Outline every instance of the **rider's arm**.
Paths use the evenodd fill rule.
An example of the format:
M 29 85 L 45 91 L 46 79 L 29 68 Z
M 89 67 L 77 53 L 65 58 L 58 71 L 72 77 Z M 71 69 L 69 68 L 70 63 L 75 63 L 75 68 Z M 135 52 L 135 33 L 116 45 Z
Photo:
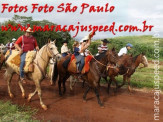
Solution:
M 35 38 L 35 48 L 38 52 L 39 51 L 39 47 L 37 43 L 37 40 Z
M 21 53 L 23 52 L 21 47 L 18 45 L 22 44 L 22 37 L 23 36 L 19 37 L 17 41 L 16 41 L 14 45 L 16 49 L 20 50 L 19 51 L 19 54 L 23 54 Z

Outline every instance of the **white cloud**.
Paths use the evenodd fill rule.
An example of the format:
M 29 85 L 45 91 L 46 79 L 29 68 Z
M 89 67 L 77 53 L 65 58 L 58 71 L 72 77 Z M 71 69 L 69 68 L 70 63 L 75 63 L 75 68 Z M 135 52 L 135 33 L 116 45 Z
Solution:
M 15 13 L 22 16 L 32 16 L 34 20 L 41 20 L 46 19 L 55 23 L 63 25 L 68 25 L 72 24 L 77 25 L 77 21 L 84 25 L 104 25 L 108 24 L 109 25 L 113 22 L 115 21 L 117 25 L 126 25 L 126 24 L 142 26 L 142 22 L 147 19 L 147 23 L 150 24 L 154 25 L 156 29 L 158 29 L 160 33 L 161 34 L 163 33 L 163 23 L 162 25 L 163 19 L 163 1 L 161 0 L 136 0 L 138 1 L 132 0 L 125 0 L 123 1 L 117 0 L 71 0 L 67 1 L 63 0 L 32 0 L 16 0 L 18 1 L 10 0 L 0 0 L 0 5 L 3 3 L 8 3 L 11 5 L 15 5 L 16 3 L 19 5 L 28 5 L 28 12 L 24 13 Z M 87 8 L 83 14 L 78 13 L 81 11 L 80 5 L 83 3 L 87 3 L 91 5 L 99 6 L 103 6 L 108 2 L 110 6 L 111 5 L 115 5 L 115 10 L 111 13 L 89 13 Z M 59 4 L 64 3 L 66 3 L 69 2 L 73 4 L 78 6 L 78 10 L 74 13 L 58 13 L 56 12 L 56 8 Z M 30 13 L 32 9 L 31 6 L 32 3 L 39 3 L 39 5 L 44 5 L 46 4 L 55 6 L 54 11 L 50 13 L 45 13 L 41 12 L 39 13 L 35 11 L 34 13 Z M 10 19 L 14 16 L 14 12 L 8 13 L 9 12 L 5 12 L 0 14 L 0 22 Z M 110 32 L 101 32 L 96 34 L 95 38 L 101 38 L 114 37 L 114 35 Z M 153 34 L 153 32 L 140 33 L 136 32 L 131 33 L 123 32 L 121 33 L 117 33 L 116 36 L 131 35 L 138 35 Z M 78 36 L 76 37 L 79 39 L 88 34 L 88 32 L 79 32 Z M 2 7 L 0 7 L 0 11 L 2 11 Z M 74 32 L 70 34 L 74 35 Z M 163 35 L 160 35 L 161 36 L 163 37 Z

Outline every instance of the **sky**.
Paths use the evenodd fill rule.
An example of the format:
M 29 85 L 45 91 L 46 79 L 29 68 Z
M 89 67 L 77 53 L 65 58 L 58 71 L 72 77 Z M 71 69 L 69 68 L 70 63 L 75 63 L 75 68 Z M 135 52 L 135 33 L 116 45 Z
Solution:
M 5 10 L 5 12 L 4 13 L 0 13 L 0 22 L 3 22 L 10 19 L 16 14 L 22 16 L 32 16 L 33 20 L 41 20 L 45 19 L 57 24 L 62 25 L 75 25 L 79 22 L 83 25 L 111 25 L 113 21 L 114 22 L 116 23 L 116 26 L 121 25 L 137 25 L 138 27 L 142 27 L 142 22 L 146 20 L 148 25 L 154 25 L 154 27 L 151 32 L 121 32 L 117 32 L 115 36 L 110 32 L 97 32 L 95 36 L 94 37 L 95 39 L 99 39 L 112 37 L 121 36 L 143 35 L 153 35 L 157 33 L 158 33 L 160 37 L 163 37 L 163 0 L 122 0 L 69 0 L 1 0 L 0 3 L 0 11 L 2 11 L 2 4 L 7 3 L 11 6 L 13 6 L 16 4 L 23 6 L 27 5 L 29 10 L 25 13 L 18 13 L 10 12 L 10 13 Z M 111 12 L 97 13 L 98 12 L 90 13 L 87 11 L 90 9 L 85 9 L 84 13 L 80 15 L 81 8 L 82 7 L 80 7 L 82 3 L 88 3 L 91 7 L 91 5 L 98 6 L 105 6 L 106 3 L 109 3 L 109 6 L 115 6 L 115 7 L 114 11 L 110 13 Z M 72 5 L 75 5 L 79 7 L 75 13 L 56 12 L 57 8 L 57 6 L 61 4 L 62 3 L 72 3 Z M 41 6 L 47 4 L 55 7 L 53 11 L 50 13 L 37 12 L 31 13 L 32 7 L 31 9 L 33 3 L 37 3 Z M 79 39 L 83 38 L 84 36 L 88 35 L 89 32 L 79 32 L 76 38 Z M 70 35 L 74 35 L 73 31 Z

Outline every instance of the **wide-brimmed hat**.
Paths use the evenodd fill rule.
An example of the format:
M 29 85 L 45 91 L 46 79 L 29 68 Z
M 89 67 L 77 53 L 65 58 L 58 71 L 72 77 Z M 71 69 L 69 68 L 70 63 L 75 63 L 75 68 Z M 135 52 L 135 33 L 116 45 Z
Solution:
M 27 30 L 26 31 L 26 32 L 33 33 L 33 31 L 29 26 Z
M 13 37 L 12 41 L 16 41 L 15 37 L 14 39 Z
M 83 42 L 87 40 L 89 40 L 89 36 L 85 36 L 82 40 L 83 40 Z
M 109 43 L 111 42 L 106 39 L 102 39 L 104 40 L 100 40 L 105 43 Z

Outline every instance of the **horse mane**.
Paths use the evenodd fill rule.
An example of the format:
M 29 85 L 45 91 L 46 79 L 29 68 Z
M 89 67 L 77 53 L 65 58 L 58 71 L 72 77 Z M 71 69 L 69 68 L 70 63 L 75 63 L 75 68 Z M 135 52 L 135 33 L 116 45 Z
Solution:
M 106 52 L 104 52 L 98 55 L 99 56 L 94 56 L 96 60 L 100 60 L 106 56 Z
M 139 54 L 134 57 L 133 58 L 133 62 L 135 62 L 137 58 L 140 54 Z

